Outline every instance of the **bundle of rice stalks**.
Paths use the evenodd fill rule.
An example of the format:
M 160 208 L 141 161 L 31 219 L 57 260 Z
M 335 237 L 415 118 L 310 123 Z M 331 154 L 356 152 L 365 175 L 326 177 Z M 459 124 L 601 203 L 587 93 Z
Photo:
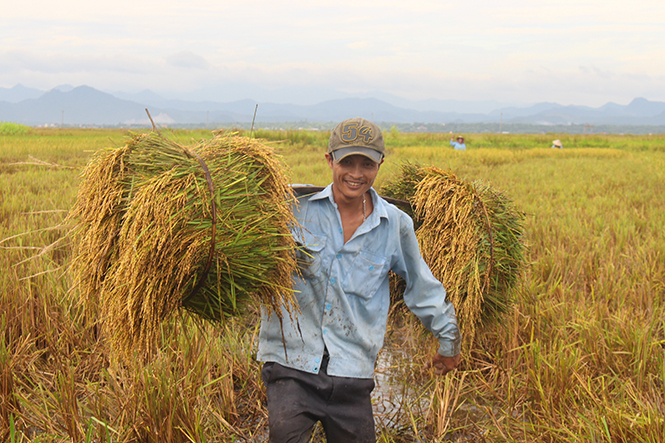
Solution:
M 500 320 L 508 310 L 512 299 L 511 293 L 518 279 L 524 263 L 524 215 L 516 209 L 507 196 L 478 181 L 470 183 L 461 180 L 451 172 L 432 167 L 424 168 L 405 163 L 402 167 L 402 175 L 382 188 L 382 193 L 388 196 L 409 200 L 412 205 L 414 222 L 423 257 L 435 276 L 443 283 L 449 299 L 455 306 L 460 328 L 467 346 L 473 342 L 477 327 L 487 322 Z
M 99 152 L 85 168 L 76 203 L 69 216 L 77 224 L 74 231 L 77 249 L 73 263 L 75 277 L 86 305 L 98 309 L 115 345 L 122 352 L 143 351 L 150 349 L 160 325 L 181 307 L 203 319 L 221 322 L 228 315 L 236 315 L 255 301 L 262 303 L 279 316 L 281 306 L 292 307 L 291 275 L 295 268 L 294 244 L 288 227 L 295 222 L 288 203 L 292 195 L 282 168 L 269 148 L 257 141 L 232 135 L 218 135 L 191 147 L 181 146 L 154 133 L 133 136 L 123 147 Z
M 381 188 L 381 196 L 397 199 L 411 203 L 414 196 L 417 185 L 421 182 L 425 175 L 425 173 L 420 166 L 407 162 L 400 164 L 401 175 L 390 181 L 385 182 Z M 422 222 L 416 215 L 411 204 L 407 207 L 401 205 L 400 209 L 404 210 L 413 220 L 416 231 Z

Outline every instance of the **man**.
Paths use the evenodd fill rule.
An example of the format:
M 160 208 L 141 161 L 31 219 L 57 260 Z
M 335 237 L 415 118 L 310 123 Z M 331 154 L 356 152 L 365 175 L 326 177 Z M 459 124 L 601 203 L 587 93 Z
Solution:
M 332 132 L 325 157 L 332 172 L 333 182 L 320 193 L 299 197 L 294 213 L 302 228 L 292 233 L 305 250 L 299 257 L 301 275 L 294 276 L 294 288 L 300 311 L 290 315 L 285 312 L 281 320 L 275 315 L 263 314 L 259 339 L 258 359 L 265 362 L 262 372 L 268 399 L 270 442 L 308 442 L 314 425 L 320 420 L 329 443 L 375 442 L 375 435 L 370 393 L 374 387 L 373 374 L 376 357 L 383 344 L 389 308 L 389 270 L 393 271 L 406 280 L 405 303 L 439 339 L 440 348 L 429 364 L 438 374 L 445 374 L 459 364 L 460 336 L 452 304 L 447 301 L 444 288 L 433 276 L 421 256 L 410 217 L 381 198 L 372 187 L 385 154 L 383 138 L 378 126 L 360 117 L 342 121 Z
M 458 135 L 456 141 L 451 138 L 450 143 L 450 145 L 454 147 L 455 150 L 465 150 L 466 148 L 464 140 L 464 136 Z

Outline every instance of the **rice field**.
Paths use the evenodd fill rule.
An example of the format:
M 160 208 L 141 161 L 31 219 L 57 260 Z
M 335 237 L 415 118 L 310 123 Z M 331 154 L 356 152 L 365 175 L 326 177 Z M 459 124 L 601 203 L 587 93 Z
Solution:
M 515 302 L 502 321 L 477 331 L 475 345 L 465 353 L 460 369 L 444 378 L 433 378 L 421 369 L 438 344 L 408 312 L 395 305 L 377 369 L 375 400 L 377 434 L 379 442 L 665 442 L 665 136 L 466 134 L 467 152 L 452 151 L 446 134 L 407 134 L 386 130 L 388 156 L 377 177 L 376 189 L 396 175 L 404 161 L 450 170 L 463 180 L 481 180 L 506 193 L 526 216 L 527 266 L 514 292 Z M 201 324 L 183 313 L 161 327 L 157 352 L 148 362 L 118 363 L 99 329 L 101 319 L 85 310 L 72 284 L 71 261 L 75 248 L 67 239 L 66 215 L 75 202 L 83 168 L 97 149 L 122 146 L 128 135 L 120 130 L 62 130 L 0 131 L 0 318 L 3 333 L 0 340 L 0 442 L 266 442 L 265 396 L 255 358 L 258 315 L 228 319 L 220 325 Z M 328 134 L 297 131 L 257 131 L 252 135 L 266 139 L 280 156 L 293 182 L 326 185 L 331 176 L 323 157 Z M 184 143 L 212 136 L 207 131 L 176 131 L 171 136 Z M 562 139 L 564 150 L 549 149 L 554 138 Z M 324 441 L 319 430 L 313 441 Z

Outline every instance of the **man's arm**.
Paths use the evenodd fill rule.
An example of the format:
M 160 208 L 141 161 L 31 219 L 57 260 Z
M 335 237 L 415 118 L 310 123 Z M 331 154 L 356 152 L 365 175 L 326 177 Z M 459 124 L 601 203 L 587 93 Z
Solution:
M 439 341 L 439 350 L 427 367 L 434 367 L 436 373 L 444 374 L 455 368 L 459 364 L 461 339 L 453 304 L 447 299 L 445 290 L 440 282 L 432 275 L 431 271 L 421 256 L 417 239 L 413 230 L 412 220 L 405 215 L 405 223 L 402 227 L 400 234 L 400 241 L 401 249 L 398 262 L 394 264 L 393 271 L 404 278 L 407 284 L 404 296 L 404 300 L 407 306 L 435 336 Z

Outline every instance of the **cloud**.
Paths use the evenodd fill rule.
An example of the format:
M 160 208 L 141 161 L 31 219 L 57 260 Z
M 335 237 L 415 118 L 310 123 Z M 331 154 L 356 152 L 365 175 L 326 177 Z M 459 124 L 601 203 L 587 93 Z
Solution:
M 347 45 L 347 47 L 348 47 L 352 49 L 363 49 L 369 46 L 367 41 L 357 41 L 359 42 L 354 42 Z
M 203 57 L 196 54 L 190 51 L 186 50 L 169 56 L 165 58 L 166 62 L 170 65 L 176 67 L 191 69 L 199 69 L 206 70 L 211 67 L 210 63 Z
M 0 72 L 4 73 L 11 72 L 35 72 L 44 74 L 109 72 L 122 73 L 134 73 L 150 71 L 155 68 L 154 64 L 141 58 L 116 54 L 108 55 L 75 54 L 61 53 L 47 53 L 19 50 L 13 50 L 0 53 Z
M 595 76 L 599 78 L 606 79 L 611 79 L 616 77 L 616 73 L 612 72 L 612 71 L 600 69 L 595 66 L 584 66 L 584 65 L 579 68 L 582 73 Z
M 285 0 L 280 2 L 209 0 L 188 3 L 172 0 L 118 0 L 115 8 L 84 0 L 65 0 L 65 6 L 48 0 L 31 0 L 29 9 L 20 2 L 9 3 L 0 17 L 0 84 L 9 87 L 18 83 L 49 88 L 61 83 L 84 84 L 101 89 L 138 90 L 146 88 L 178 92 L 226 82 L 253 82 L 257 88 L 302 88 L 313 87 L 362 92 L 380 90 L 412 98 L 507 98 L 524 101 L 565 100 L 578 104 L 602 104 L 603 100 L 619 101 L 641 95 L 651 99 L 665 99 L 665 58 L 661 57 L 665 31 L 662 25 L 665 4 L 660 0 L 632 0 L 630 8 L 620 8 L 603 0 L 509 0 L 499 3 L 488 0 L 447 1 L 351 0 Z

